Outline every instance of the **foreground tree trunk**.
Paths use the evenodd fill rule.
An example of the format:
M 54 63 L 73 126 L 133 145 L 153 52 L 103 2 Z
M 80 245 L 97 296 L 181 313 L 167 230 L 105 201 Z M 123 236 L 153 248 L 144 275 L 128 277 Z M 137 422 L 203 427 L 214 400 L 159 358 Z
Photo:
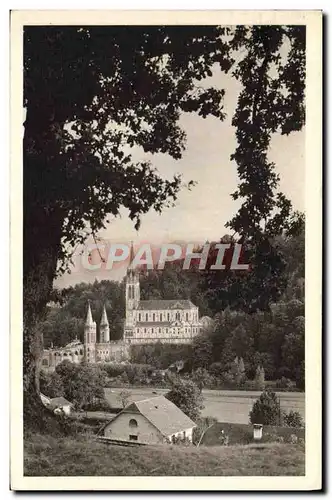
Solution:
M 23 171 L 23 336 L 23 370 L 24 422 L 25 426 L 35 425 L 44 409 L 39 396 L 39 366 L 43 345 L 42 333 L 39 329 L 38 324 L 44 313 L 49 300 L 57 265 L 60 249 L 63 218 L 55 200 L 51 203 L 46 203 L 47 197 L 42 190 L 50 171 L 55 166 L 46 159 L 44 148 L 54 140 L 50 121 L 45 115 L 41 115 L 40 110 L 35 110 L 35 114 L 28 112 L 25 124 Z M 48 189 L 52 192 L 53 186 L 49 184 Z

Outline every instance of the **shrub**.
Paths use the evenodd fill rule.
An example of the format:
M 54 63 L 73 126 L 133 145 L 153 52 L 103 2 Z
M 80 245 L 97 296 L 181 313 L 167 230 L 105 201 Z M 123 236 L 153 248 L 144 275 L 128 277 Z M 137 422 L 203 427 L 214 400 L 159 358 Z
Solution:
M 300 427 L 298 428 L 304 427 L 304 422 L 302 417 L 300 413 L 296 411 L 290 411 L 287 415 L 286 411 L 283 416 L 283 421 L 286 426 L 291 427 Z
M 276 380 L 276 382 L 275 387 L 278 389 L 289 389 L 293 388 L 293 384 L 291 380 L 290 379 L 285 377 L 281 377 L 281 379 Z
M 281 414 L 280 409 L 280 403 L 275 393 L 269 390 L 263 392 L 259 398 L 253 405 L 252 409 L 249 414 L 250 423 L 254 424 L 254 423 L 266 425 L 280 425 L 280 418 Z
M 264 390 L 265 386 L 265 372 L 263 367 L 259 365 L 257 368 L 255 377 L 255 381 L 257 390 Z

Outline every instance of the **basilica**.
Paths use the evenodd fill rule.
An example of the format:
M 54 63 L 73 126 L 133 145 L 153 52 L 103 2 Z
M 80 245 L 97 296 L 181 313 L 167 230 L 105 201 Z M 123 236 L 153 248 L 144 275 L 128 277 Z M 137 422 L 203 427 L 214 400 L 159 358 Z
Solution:
M 140 300 L 140 286 L 138 273 L 132 269 L 128 269 L 126 279 L 126 313 L 123 340 L 128 344 L 137 344 L 158 342 L 165 343 L 190 343 L 194 337 L 195 337 L 210 319 L 206 317 L 200 320 L 198 308 L 189 300 L 183 300 L 179 299 L 171 300 Z

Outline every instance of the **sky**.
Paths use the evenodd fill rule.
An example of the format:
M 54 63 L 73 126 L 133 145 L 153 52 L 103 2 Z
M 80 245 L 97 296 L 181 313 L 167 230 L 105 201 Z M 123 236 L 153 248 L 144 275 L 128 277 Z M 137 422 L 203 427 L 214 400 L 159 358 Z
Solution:
M 231 198 L 230 194 L 236 190 L 238 180 L 236 164 L 229 159 L 236 147 L 235 128 L 230 125 L 241 87 L 231 76 L 216 72 L 209 80 L 208 84 L 225 89 L 224 107 L 227 115 L 223 122 L 212 116 L 204 119 L 193 113 L 184 113 L 180 119 L 180 124 L 187 134 L 186 148 L 180 161 L 163 154 L 149 155 L 135 151 L 135 160 L 150 159 L 163 177 L 170 178 L 176 173 L 182 173 L 184 181 L 194 180 L 198 184 L 190 191 L 185 189 L 180 192 L 175 207 L 165 209 L 161 215 L 151 211 L 143 217 L 141 227 L 138 233 L 134 228 L 134 223 L 128 218 L 128 214 L 124 209 L 119 218 L 112 221 L 99 235 L 101 239 L 113 242 L 150 242 L 157 245 L 163 242 L 177 241 L 196 242 L 216 240 L 230 231 L 225 228 L 225 223 L 233 217 L 240 205 Z M 305 129 L 286 136 L 273 134 L 268 155 L 270 160 L 275 163 L 277 172 L 280 176 L 280 190 L 291 200 L 294 209 L 304 211 Z M 108 270 L 93 272 L 82 269 L 80 256 L 75 256 L 71 274 L 67 273 L 56 280 L 55 286 L 62 287 L 73 285 L 79 282 L 106 279 L 122 279 L 124 270 Z

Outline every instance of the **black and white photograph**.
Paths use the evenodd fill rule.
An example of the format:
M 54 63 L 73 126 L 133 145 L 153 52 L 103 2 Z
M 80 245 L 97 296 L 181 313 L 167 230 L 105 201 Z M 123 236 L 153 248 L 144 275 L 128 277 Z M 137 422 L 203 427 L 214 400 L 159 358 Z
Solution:
M 12 141 L 11 249 L 23 262 L 12 273 L 11 365 L 12 369 L 12 490 L 95 489 L 107 490 L 192 489 L 319 489 L 321 485 L 321 291 L 319 242 L 321 237 L 321 11 L 227 11 L 181 13 L 120 13 L 88 11 L 16 11 L 12 13 L 11 113 L 16 134 Z

